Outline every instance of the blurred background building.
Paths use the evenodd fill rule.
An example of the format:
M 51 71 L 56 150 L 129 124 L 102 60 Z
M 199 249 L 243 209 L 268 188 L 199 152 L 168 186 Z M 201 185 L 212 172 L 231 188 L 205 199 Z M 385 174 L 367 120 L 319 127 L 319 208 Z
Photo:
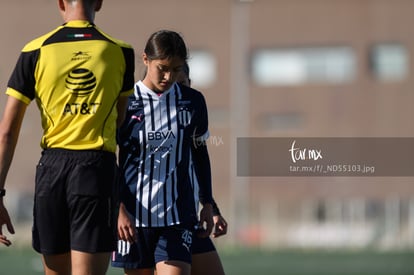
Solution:
M 152 32 L 161 29 L 174 29 L 182 34 L 190 50 L 191 79 L 194 87 L 203 92 L 208 103 L 211 135 L 209 148 L 212 165 L 215 198 L 229 224 L 229 235 L 218 240 L 217 245 L 234 245 L 273 248 L 349 248 L 414 249 L 414 183 L 412 177 L 244 177 L 237 176 L 237 137 L 414 137 L 414 107 L 414 79 L 412 62 L 414 54 L 413 15 L 414 1 L 410 0 L 142 0 L 105 0 L 103 10 L 97 14 L 96 24 L 110 34 L 131 43 L 136 48 L 136 80 L 143 76 L 141 54 L 146 40 Z M 0 0 L 0 61 L 0 83 L 3 91 L 20 52 L 25 43 L 62 23 L 55 0 Z M 8 178 L 6 204 L 12 209 L 14 222 L 22 225 L 31 223 L 34 173 L 40 152 L 39 144 L 41 135 L 39 114 L 33 102 L 25 119 L 13 165 Z M 30 236 L 30 227 L 20 231 L 19 239 L 25 231 Z M 2 109 L 6 98 L 3 92 L 0 97 Z M 275 159 L 259 160 L 272 163 Z

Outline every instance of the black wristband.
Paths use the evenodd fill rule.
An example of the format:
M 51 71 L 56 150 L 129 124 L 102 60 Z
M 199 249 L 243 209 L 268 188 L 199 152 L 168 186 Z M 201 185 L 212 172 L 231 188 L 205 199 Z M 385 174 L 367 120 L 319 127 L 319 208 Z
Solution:
M 0 197 L 4 197 L 6 193 L 6 190 L 4 189 L 0 189 Z

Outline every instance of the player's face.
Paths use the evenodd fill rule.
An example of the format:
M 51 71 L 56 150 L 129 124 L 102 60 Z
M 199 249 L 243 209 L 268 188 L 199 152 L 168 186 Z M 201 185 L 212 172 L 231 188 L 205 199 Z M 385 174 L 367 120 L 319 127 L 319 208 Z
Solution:
M 176 80 L 182 68 L 184 61 L 179 58 L 175 57 L 167 59 L 159 59 L 151 60 L 147 58 L 144 53 L 143 59 L 145 64 L 147 68 L 147 73 L 143 81 L 146 86 L 152 90 L 156 92 L 161 93 L 169 89 Z

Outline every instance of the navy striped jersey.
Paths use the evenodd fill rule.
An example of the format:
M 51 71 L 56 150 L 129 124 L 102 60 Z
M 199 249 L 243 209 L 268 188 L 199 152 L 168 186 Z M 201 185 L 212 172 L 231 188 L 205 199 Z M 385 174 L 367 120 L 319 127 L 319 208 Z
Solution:
M 121 198 L 131 215 L 135 216 L 136 227 L 159 227 L 177 225 L 192 226 L 197 222 L 198 190 L 194 179 L 195 175 L 191 158 L 192 147 L 196 147 L 208 138 L 208 121 L 206 104 L 203 95 L 194 89 L 174 83 L 170 89 L 159 96 L 140 81 L 135 86 L 134 94 L 129 97 L 129 101 L 126 119 L 119 132 L 119 154 L 120 168 L 122 172 Z M 206 197 L 211 198 L 211 181 L 198 180 L 200 190 L 210 190 Z

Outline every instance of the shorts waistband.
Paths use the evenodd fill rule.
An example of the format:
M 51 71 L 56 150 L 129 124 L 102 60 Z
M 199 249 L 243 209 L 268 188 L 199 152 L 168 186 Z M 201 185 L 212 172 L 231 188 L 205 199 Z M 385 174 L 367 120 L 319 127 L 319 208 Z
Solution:
M 42 151 L 42 155 L 56 156 L 61 155 L 59 156 L 74 157 L 83 157 L 100 155 L 110 157 L 112 156 L 115 157 L 115 153 L 107 151 L 99 150 L 73 150 L 58 148 L 47 148 L 49 149 L 45 149 Z

